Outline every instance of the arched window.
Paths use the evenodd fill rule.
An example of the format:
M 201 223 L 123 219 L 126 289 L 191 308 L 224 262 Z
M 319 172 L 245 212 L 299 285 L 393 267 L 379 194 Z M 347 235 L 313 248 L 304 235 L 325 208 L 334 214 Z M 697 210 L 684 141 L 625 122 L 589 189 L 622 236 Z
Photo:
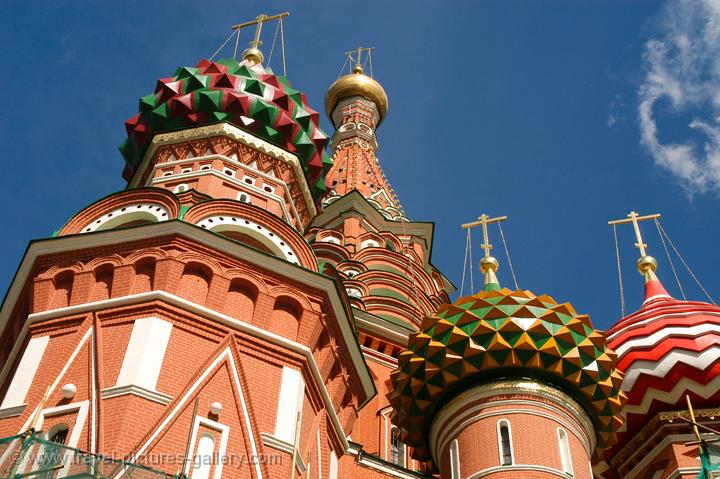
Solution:
M 340 239 L 334 236 L 330 235 L 327 236 L 321 240 L 323 242 L 336 244 L 340 244 L 341 243 Z
M 48 432 L 48 441 L 55 443 L 64 445 L 68 437 L 69 429 L 66 424 L 61 424 L 51 428 Z
M 349 297 L 360 298 L 362 298 L 363 294 L 362 291 L 356 288 L 355 288 L 350 287 L 346 288 L 346 293 L 347 293 Z
M 391 431 L 390 450 L 390 462 L 399 466 L 404 467 L 406 466 L 406 449 L 405 445 L 399 438 L 399 429 L 393 427 Z
M 188 190 L 188 185 L 183 183 L 176 186 L 173 191 L 175 193 L 180 193 L 184 192 Z
M 38 459 L 40 469 L 45 470 L 53 468 L 61 463 L 63 454 L 64 446 L 68 436 L 69 430 L 68 426 L 65 424 L 60 424 L 50 428 L 45 439 L 49 442 L 43 445 L 42 452 Z M 44 475 L 39 476 L 43 477 Z M 49 477 L 53 476 L 45 476 Z
M 378 247 L 380 246 L 378 242 L 372 239 L 367 239 L 362 242 L 360 248 L 361 249 L 369 248 L 374 247 Z
M 245 203 L 251 204 L 252 203 L 250 198 L 248 194 L 243 192 L 240 192 L 237 197 L 238 201 Z
M 564 473 L 571 475 L 573 474 L 572 462 L 570 449 L 568 437 L 567 433 L 563 428 L 558 428 L 557 431 L 558 435 L 559 447 L 561 459 L 562 469 Z
M 198 445 L 194 461 L 193 471 L 191 475 L 192 479 L 208 479 L 213 462 L 213 457 L 215 446 L 213 437 L 209 434 L 203 434 L 198 441 Z
M 513 455 L 510 422 L 504 419 L 498 422 L 498 440 L 500 459 L 500 465 L 505 466 L 513 464 Z

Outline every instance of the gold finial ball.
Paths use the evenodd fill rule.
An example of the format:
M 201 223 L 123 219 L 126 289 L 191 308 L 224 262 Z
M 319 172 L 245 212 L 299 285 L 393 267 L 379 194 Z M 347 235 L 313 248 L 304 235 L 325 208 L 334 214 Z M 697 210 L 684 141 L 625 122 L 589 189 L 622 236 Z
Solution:
M 480 262 L 480 268 L 483 273 L 489 270 L 496 271 L 498 270 L 499 264 L 498 260 L 491 256 L 483 258 Z
M 243 51 L 242 56 L 243 60 L 248 60 L 252 64 L 262 64 L 264 60 L 263 54 L 259 48 L 251 46 Z
M 371 101 L 376 105 L 380 118 L 377 124 L 380 124 L 385 117 L 388 109 L 388 98 L 386 93 L 382 86 L 376 80 L 369 76 L 364 74 L 362 68 L 356 66 L 352 73 L 342 76 L 331 85 L 326 94 L 325 101 L 325 106 L 328 117 L 332 119 L 332 115 L 339 102 L 344 98 L 359 96 L 367 99 Z
M 638 270 L 641 274 L 645 274 L 648 270 L 649 271 L 655 272 L 657 268 L 657 263 L 656 259 L 651 256 L 646 255 L 639 258 L 636 263 Z

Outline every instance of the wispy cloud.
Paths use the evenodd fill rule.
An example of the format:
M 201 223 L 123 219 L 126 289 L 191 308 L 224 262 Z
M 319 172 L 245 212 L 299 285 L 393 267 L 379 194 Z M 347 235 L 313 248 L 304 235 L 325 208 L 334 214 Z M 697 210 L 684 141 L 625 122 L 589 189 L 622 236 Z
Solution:
M 720 192 L 720 0 L 670 0 L 662 12 L 662 35 L 646 42 L 644 56 L 645 77 L 639 92 L 639 105 L 638 109 L 642 144 L 648 149 L 656 164 L 665 169 L 675 176 L 690 195 L 709 192 Z M 673 138 L 683 138 L 679 141 L 664 140 L 658 121 L 662 119 L 659 114 L 658 102 L 670 107 L 662 112 L 694 118 L 687 124 L 685 131 L 673 131 Z

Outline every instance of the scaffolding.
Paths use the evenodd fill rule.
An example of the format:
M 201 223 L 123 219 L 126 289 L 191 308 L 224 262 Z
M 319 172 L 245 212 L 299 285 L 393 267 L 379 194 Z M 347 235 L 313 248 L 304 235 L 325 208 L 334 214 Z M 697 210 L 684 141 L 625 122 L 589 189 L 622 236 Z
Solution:
M 22 434 L 0 439 L 0 479 L 18 479 L 27 478 L 40 479 L 81 478 L 112 479 L 168 479 L 172 477 L 163 472 L 140 465 L 121 460 L 113 459 L 83 451 L 44 439 L 42 433 L 31 430 Z

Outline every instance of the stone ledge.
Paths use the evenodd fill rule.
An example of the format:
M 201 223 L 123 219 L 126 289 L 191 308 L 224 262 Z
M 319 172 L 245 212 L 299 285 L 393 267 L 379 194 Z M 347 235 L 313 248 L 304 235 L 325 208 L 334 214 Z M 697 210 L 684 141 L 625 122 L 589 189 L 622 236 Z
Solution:
M 0 419 L 18 416 L 23 412 L 27 404 L 20 404 L 20 405 L 4 407 L 5 408 L 0 408 Z
M 121 396 L 131 394 L 165 405 L 169 404 L 172 401 L 173 397 L 155 390 L 150 390 L 137 385 L 129 385 L 115 386 L 101 390 L 101 394 L 103 399 Z

